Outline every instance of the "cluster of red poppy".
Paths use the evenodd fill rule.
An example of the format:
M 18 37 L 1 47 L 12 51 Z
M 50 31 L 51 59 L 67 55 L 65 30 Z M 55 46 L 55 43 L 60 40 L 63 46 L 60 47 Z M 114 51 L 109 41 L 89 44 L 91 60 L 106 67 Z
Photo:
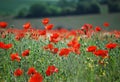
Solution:
M 80 28 L 82 29 L 67 31 L 69 30 L 63 29 L 59 29 L 53 30 L 51 29 L 55 26 L 53 24 L 49 24 L 50 21 L 49 18 L 46 18 L 42 19 L 42 24 L 43 24 L 45 28 L 44 30 L 40 30 L 32 28 L 30 22 L 25 23 L 23 26 L 24 29 L 20 30 L 21 29 L 7 29 L 4 31 L 3 32 L 4 35 L 10 34 L 14 34 L 15 36 L 15 40 L 19 41 L 26 36 L 30 36 L 28 37 L 37 40 L 39 40 L 39 38 L 49 39 L 49 41 L 50 43 L 42 47 L 44 48 L 44 49 L 49 51 L 53 53 L 54 54 L 58 54 L 60 56 L 65 56 L 65 57 L 69 56 L 70 53 L 74 53 L 78 55 L 80 54 L 80 50 L 81 44 L 79 42 L 78 37 L 90 37 L 96 33 L 102 30 L 101 27 L 97 26 L 96 26 L 94 30 L 93 27 L 91 24 L 85 24 Z M 92 52 L 95 56 L 99 56 L 103 58 L 108 58 L 109 56 L 108 54 L 110 50 L 115 48 L 117 47 L 117 43 L 111 43 L 113 42 L 106 44 L 105 47 L 107 49 L 100 49 L 96 46 L 92 45 L 93 46 L 88 46 L 86 50 L 88 52 Z M 43 76 L 38 72 L 37 71 L 34 67 L 30 67 L 27 72 L 27 73 L 30 77 L 28 82 L 43 82 Z M 15 61 L 20 62 L 22 57 L 20 56 L 25 57 L 30 55 L 30 49 L 25 49 L 21 54 L 21 56 L 18 54 L 19 53 L 14 53 L 10 54 L 10 57 L 12 61 Z M 53 74 L 58 72 L 58 68 L 53 65 L 50 65 L 46 70 L 46 72 L 45 72 L 47 76 L 51 76 Z M 12 48 L 13 44 L 9 43 L 10 44 L 5 44 L 4 42 L 0 42 L 0 48 L 4 49 L 8 49 Z M 25 71 L 20 68 L 19 68 L 14 71 L 14 76 L 21 76 L 24 72 Z M 67 47 L 59 48 L 55 47 L 54 44 L 57 44 L 59 41 L 63 42 L 62 41 L 67 43 L 66 46 Z M 5 22 L 0 22 L 0 27 L 2 28 L 6 28 L 8 24 Z M 120 38 L 119 32 L 113 32 L 114 35 L 118 38 Z M 103 26 L 108 27 L 109 25 L 109 23 L 105 22 L 103 25 Z
M 43 76 L 38 72 L 37 71 L 34 67 L 30 67 L 27 72 L 27 73 L 30 77 L 28 81 L 29 82 L 43 82 Z M 57 73 L 58 72 L 58 68 L 53 65 L 49 66 L 48 67 L 46 70 L 46 75 L 49 76 L 53 74 L 53 73 Z M 21 76 L 24 72 L 25 71 L 20 68 L 17 68 L 14 72 L 14 76 L 17 76 L 15 77 Z
M 8 49 L 12 48 L 13 45 L 11 43 L 7 44 L 3 43 L 5 42 L 0 42 L 0 48 L 3 49 Z
M 45 50 L 48 50 L 52 52 L 52 53 L 56 53 L 60 55 L 58 56 L 68 56 L 70 52 L 71 53 L 72 52 L 76 54 L 80 54 L 80 44 L 76 38 L 72 39 L 74 40 L 69 41 L 67 45 L 68 47 L 67 48 L 63 48 L 59 49 L 53 46 L 53 44 L 51 43 L 45 46 L 44 47 Z
M 18 53 L 12 53 L 10 56 L 12 61 L 16 60 L 16 61 L 20 62 L 21 58 Z M 30 51 L 28 49 L 22 52 L 22 57 L 28 56 Z
M 38 73 L 34 67 L 32 67 L 28 69 L 27 73 L 30 77 L 28 81 L 29 82 L 43 82 L 43 77 L 39 72 Z M 16 69 L 14 72 L 14 76 L 18 76 L 17 77 L 22 75 L 24 71 L 20 68 Z
M 38 72 L 37 71 L 34 67 L 32 67 L 28 69 L 27 73 L 30 77 L 30 78 L 28 82 L 42 82 L 43 80 L 43 76 Z M 52 66 L 48 66 L 48 68 L 46 70 L 46 75 L 49 76 L 56 72 L 57 73 L 58 72 L 58 68 L 53 65 Z M 19 53 L 14 53 L 10 55 L 12 61 L 16 60 L 16 61 L 20 62 L 21 58 L 18 54 Z M 20 68 L 16 69 L 14 72 L 14 76 L 21 76 L 22 75 L 24 71 Z M 27 49 L 28 50 L 24 50 L 22 53 L 22 55 L 23 57 L 28 56 L 30 51 Z
M 104 46 L 109 50 L 97 49 L 99 47 L 95 46 L 89 46 L 86 50 L 87 52 L 91 52 L 96 56 L 102 57 L 104 59 L 100 60 L 99 60 L 98 64 L 99 62 L 101 65 L 101 61 L 100 63 L 101 60 L 103 65 L 104 61 L 105 58 L 109 58 L 109 54 L 108 53 L 110 52 L 108 51 L 117 47 L 117 44 L 115 43 L 109 43 Z

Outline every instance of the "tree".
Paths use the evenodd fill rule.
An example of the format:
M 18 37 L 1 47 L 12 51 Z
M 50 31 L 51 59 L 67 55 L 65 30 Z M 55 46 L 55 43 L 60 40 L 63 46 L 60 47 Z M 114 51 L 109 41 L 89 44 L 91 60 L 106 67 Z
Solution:
M 41 16 L 45 17 L 43 16 L 49 16 L 50 15 L 50 11 L 48 5 L 45 3 L 41 3 L 39 4 L 34 4 L 30 7 L 27 17 L 43 17 Z

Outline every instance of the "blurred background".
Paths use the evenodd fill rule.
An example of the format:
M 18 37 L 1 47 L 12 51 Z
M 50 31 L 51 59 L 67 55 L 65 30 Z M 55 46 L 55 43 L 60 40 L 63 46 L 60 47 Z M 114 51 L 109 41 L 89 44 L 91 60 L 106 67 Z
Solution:
M 79 28 L 86 23 L 93 24 L 93 26 L 100 26 L 104 29 L 103 24 L 105 22 L 109 22 L 110 24 L 109 29 L 111 30 L 116 29 L 120 29 L 120 0 L 0 0 L 0 21 L 5 21 L 9 23 L 9 26 L 13 26 L 18 28 L 22 28 L 22 25 L 26 22 L 31 22 L 32 26 L 36 28 L 43 28 L 41 21 L 42 18 L 48 17 L 51 19 L 51 23 L 55 24 L 55 27 L 58 28 L 63 27 L 68 29 L 72 29 L 76 28 L 77 29 Z

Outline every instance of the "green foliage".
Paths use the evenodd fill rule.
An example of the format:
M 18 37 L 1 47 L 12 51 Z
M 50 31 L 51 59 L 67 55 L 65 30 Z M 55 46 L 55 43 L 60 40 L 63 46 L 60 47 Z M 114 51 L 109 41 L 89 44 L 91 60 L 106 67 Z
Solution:
M 109 0 L 108 3 L 109 8 L 109 12 L 120 12 L 120 1 L 118 0 Z
M 18 18 L 21 17 L 25 17 L 29 18 L 34 17 L 42 17 L 55 16 L 59 16 L 70 15 L 83 14 L 98 13 L 100 12 L 99 7 L 97 4 L 90 3 L 86 1 L 81 3 L 82 2 L 72 1 L 74 0 L 69 1 L 65 0 L 60 0 L 59 2 L 55 4 L 49 3 L 45 3 L 41 2 L 43 3 L 38 3 L 31 5 L 28 11 L 25 11 L 26 12 L 24 13 L 24 9 L 23 9 L 19 12 L 17 16 Z M 26 13 L 27 12 L 27 15 Z
M 100 11 L 99 6 L 96 4 L 88 2 L 84 2 L 82 3 L 78 3 L 78 5 L 76 11 L 77 14 L 82 14 L 95 13 L 99 13 Z
M 28 9 L 26 8 L 21 8 L 18 14 L 17 15 L 18 18 L 22 18 L 26 17 L 26 16 L 28 13 Z
M 13 17 L 13 15 L 19 18 L 24 17 L 22 18 L 29 17 L 27 18 L 32 17 L 38 17 L 49 16 L 53 16 L 70 15 L 82 14 L 86 13 L 84 14 L 95 13 L 100 13 L 98 4 L 105 4 L 109 6 L 109 12 L 119 12 L 120 10 L 120 1 L 118 0 L 101 0 L 100 2 L 97 0 L 39 0 L 41 1 L 37 0 L 7 0 L 9 1 L 2 0 L 0 3 L 0 15 L 3 16 L 12 15 Z M 29 7 L 30 5 L 30 10 L 27 10 L 27 11 L 23 8 L 24 6 L 28 6 Z M 36 3 L 35 11 L 32 7 L 35 6 Z M 45 8 L 45 10 L 43 9 L 41 10 L 40 7 L 42 8 Z M 92 1 L 95 4 L 91 4 Z M 38 13 L 39 14 L 34 13 L 34 11 Z M 22 7 L 22 9 L 19 10 L 19 8 L 20 8 Z M 89 8 L 88 5 L 85 4 L 89 4 Z M 93 9 L 94 7 L 95 9 L 95 10 Z M 36 10 L 40 10 L 40 11 L 38 11 Z M 51 7 L 52 5 L 52 9 Z M 36 8 L 37 7 L 39 8 Z

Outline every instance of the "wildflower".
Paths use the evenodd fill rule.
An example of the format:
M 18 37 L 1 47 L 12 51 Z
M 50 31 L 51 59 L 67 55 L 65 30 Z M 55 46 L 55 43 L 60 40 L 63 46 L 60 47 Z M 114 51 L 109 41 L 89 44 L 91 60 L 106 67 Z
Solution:
M 81 45 L 79 43 L 75 43 L 73 46 L 73 48 L 78 49 L 79 49 Z
M 68 56 L 71 51 L 69 48 L 62 48 L 61 50 L 60 48 L 59 56 Z
M 24 24 L 23 27 L 25 29 L 29 29 L 31 26 L 30 22 L 28 22 Z
M 4 46 L 4 42 L 0 42 L 0 48 L 2 48 L 3 50 Z
M 97 47 L 95 46 L 90 46 L 85 50 L 88 52 L 92 52 L 96 51 Z
M 57 48 L 53 48 L 52 52 L 55 54 L 57 53 L 59 49 Z
M 107 22 L 104 22 L 103 26 L 106 27 L 110 26 L 111 25 Z
M 90 24 L 84 24 L 81 28 L 81 30 L 85 32 L 85 35 L 87 33 L 90 28 L 91 30 L 93 26 Z
M 90 24 L 84 24 L 81 28 L 82 30 L 86 30 L 87 32 L 88 29 L 92 29 L 93 26 Z
M 44 24 L 45 25 L 49 23 L 49 18 L 45 18 L 43 19 L 42 20 L 42 24 Z
M 30 67 L 32 68 L 29 68 L 27 73 L 28 75 L 32 75 L 38 72 L 36 70 L 34 67 Z
M 7 44 L 3 43 L 5 42 L 0 42 L 0 48 L 5 49 L 9 49 L 13 46 L 12 45 L 11 43 Z
M 46 31 L 47 30 L 51 30 L 54 26 L 53 24 L 49 24 L 45 26 Z
M 52 50 L 54 48 L 53 44 L 49 44 L 45 46 L 44 45 L 44 49 L 47 49 Z
M 67 46 L 68 45 L 69 48 L 70 46 L 71 50 L 72 51 L 77 54 L 80 54 L 79 48 L 80 50 L 80 45 L 77 39 L 75 37 L 72 41 L 68 42 Z
M 108 58 L 109 57 L 108 52 L 107 50 L 95 50 L 97 51 L 93 52 L 94 55 L 99 56 L 103 58 Z
M 49 65 L 46 71 L 46 75 L 49 76 L 53 74 L 53 73 L 57 73 L 58 72 L 58 68 L 57 68 L 53 65 L 50 66 Z
M 51 36 L 51 38 L 57 39 L 59 36 L 59 34 L 57 33 L 53 33 Z
M 19 53 L 15 53 L 10 55 L 12 61 L 16 60 L 16 61 L 20 62 L 21 58 L 18 54 Z
M 24 51 L 23 50 L 22 55 L 23 57 L 28 56 L 30 51 L 28 49 Z
M 4 44 L 4 49 L 10 49 L 12 46 L 12 44 L 10 43 L 8 44 Z
M 78 48 L 74 48 L 70 51 L 73 51 L 75 54 L 80 55 L 80 50 Z
M 14 71 L 14 76 L 21 76 L 23 74 L 23 70 L 19 68 Z
M 2 28 L 6 28 L 8 24 L 7 22 L 0 22 L 0 27 Z
M 68 42 L 67 46 L 69 47 L 73 47 L 78 44 L 79 44 L 76 38 L 74 38 L 74 39 L 69 42 Z
M 43 82 L 43 78 L 41 74 L 37 72 L 38 73 L 33 74 L 28 81 L 29 82 Z
M 54 38 L 50 37 L 50 42 L 56 43 L 60 40 Z
M 117 44 L 115 43 L 108 43 L 107 45 L 106 43 L 106 48 L 111 49 L 112 49 L 116 48 Z
M 39 33 L 41 35 L 46 35 L 46 30 L 40 30 Z
M 21 39 L 25 36 L 25 33 L 24 32 L 20 32 L 15 35 L 15 40 L 19 41 Z
M 101 31 L 101 28 L 98 26 L 96 26 L 95 31 L 97 32 Z
M 75 37 L 77 36 L 77 32 L 75 30 L 71 30 L 67 35 L 66 38 L 68 38 L 72 36 Z

